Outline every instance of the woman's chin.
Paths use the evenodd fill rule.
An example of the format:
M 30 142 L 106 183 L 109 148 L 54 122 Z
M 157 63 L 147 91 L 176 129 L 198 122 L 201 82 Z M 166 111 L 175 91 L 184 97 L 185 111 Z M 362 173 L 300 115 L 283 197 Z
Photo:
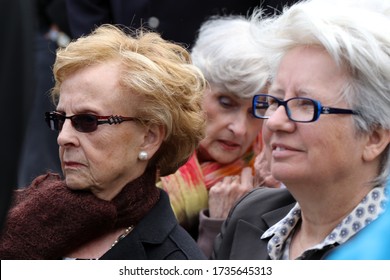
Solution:
M 72 176 L 66 176 L 65 178 L 65 182 L 68 188 L 74 190 L 84 190 L 88 189 L 88 185 L 82 182 L 81 182 L 79 178 L 75 178 Z

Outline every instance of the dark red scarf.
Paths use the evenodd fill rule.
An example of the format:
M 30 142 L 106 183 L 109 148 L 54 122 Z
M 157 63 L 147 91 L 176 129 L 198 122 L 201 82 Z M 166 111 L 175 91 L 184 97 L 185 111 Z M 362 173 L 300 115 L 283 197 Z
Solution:
M 65 184 L 58 175 L 48 174 L 37 177 L 28 188 L 16 191 L 14 205 L 8 213 L 8 217 L 0 238 L 0 259 L 59 259 L 86 242 L 91 240 L 113 229 L 135 225 L 143 218 L 159 199 L 159 189 L 155 186 L 156 176 L 156 169 L 147 171 L 140 177 L 125 186 L 119 194 L 111 201 L 105 201 L 98 198 L 90 192 L 84 191 L 73 191 L 67 188 Z

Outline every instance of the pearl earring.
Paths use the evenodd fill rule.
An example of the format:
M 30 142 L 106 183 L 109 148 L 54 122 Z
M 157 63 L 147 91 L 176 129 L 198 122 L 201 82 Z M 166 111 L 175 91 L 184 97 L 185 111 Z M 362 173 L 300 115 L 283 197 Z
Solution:
M 148 159 L 148 153 L 145 151 L 141 151 L 140 153 L 139 151 L 138 159 L 144 161 Z

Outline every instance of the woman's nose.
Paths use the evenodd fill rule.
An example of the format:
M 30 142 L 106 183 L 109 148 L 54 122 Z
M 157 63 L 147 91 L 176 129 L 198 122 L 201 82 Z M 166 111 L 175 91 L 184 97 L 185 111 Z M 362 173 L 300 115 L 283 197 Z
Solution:
M 59 146 L 63 146 L 70 145 L 70 144 L 77 145 L 78 142 L 77 137 L 77 132 L 72 125 L 70 119 L 65 119 L 62 128 L 59 132 L 57 139 L 57 142 Z
M 230 122 L 228 127 L 235 135 L 240 136 L 245 135 L 247 132 L 248 125 L 247 124 L 248 119 L 247 116 L 248 115 L 246 111 L 245 114 L 238 114 L 240 115 L 231 116 Z
M 291 131 L 294 126 L 295 128 L 295 123 L 289 119 L 286 109 L 284 106 L 279 106 L 269 118 L 267 119 L 265 124 L 267 128 L 273 131 L 280 130 L 284 130 Z

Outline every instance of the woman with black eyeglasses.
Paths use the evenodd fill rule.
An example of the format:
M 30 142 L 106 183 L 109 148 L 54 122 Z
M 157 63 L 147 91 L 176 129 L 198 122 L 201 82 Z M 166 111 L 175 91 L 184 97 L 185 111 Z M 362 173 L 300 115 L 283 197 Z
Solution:
M 383 212 L 388 199 L 385 184 L 390 172 L 390 38 L 387 34 L 390 27 L 390 1 L 373 0 L 357 1 L 311 0 L 300 2 L 285 10 L 282 15 L 269 19 L 261 19 L 257 12 L 253 18 L 253 23 L 259 26 L 258 47 L 269 60 L 271 82 L 268 92 L 256 95 L 253 99 L 252 113 L 256 117 L 264 120 L 262 133 L 265 150 L 270 156 L 271 175 L 285 184 L 286 189 L 274 189 L 260 188 L 247 195 L 235 206 L 224 224 L 215 244 L 213 259 L 270 259 L 274 260 L 311 259 L 321 259 L 326 257 L 330 250 L 346 242 Z
M 192 65 L 188 52 L 180 46 L 161 39 L 158 34 L 139 31 L 132 35 L 114 26 L 106 25 L 98 28 L 94 33 L 69 44 L 65 49 L 58 50 L 54 68 L 55 84 L 53 95 L 57 109 L 44 115 L 49 128 L 58 132 L 59 152 L 64 178 L 49 173 L 36 178 L 29 187 L 16 193 L 13 206 L 9 211 L 7 221 L 0 237 L 0 259 L 204 259 L 205 257 L 189 234 L 178 223 L 170 205 L 168 195 L 156 186 L 156 177 L 173 173 L 189 158 L 203 136 L 204 120 L 201 108 L 201 100 L 206 83 L 200 71 Z

